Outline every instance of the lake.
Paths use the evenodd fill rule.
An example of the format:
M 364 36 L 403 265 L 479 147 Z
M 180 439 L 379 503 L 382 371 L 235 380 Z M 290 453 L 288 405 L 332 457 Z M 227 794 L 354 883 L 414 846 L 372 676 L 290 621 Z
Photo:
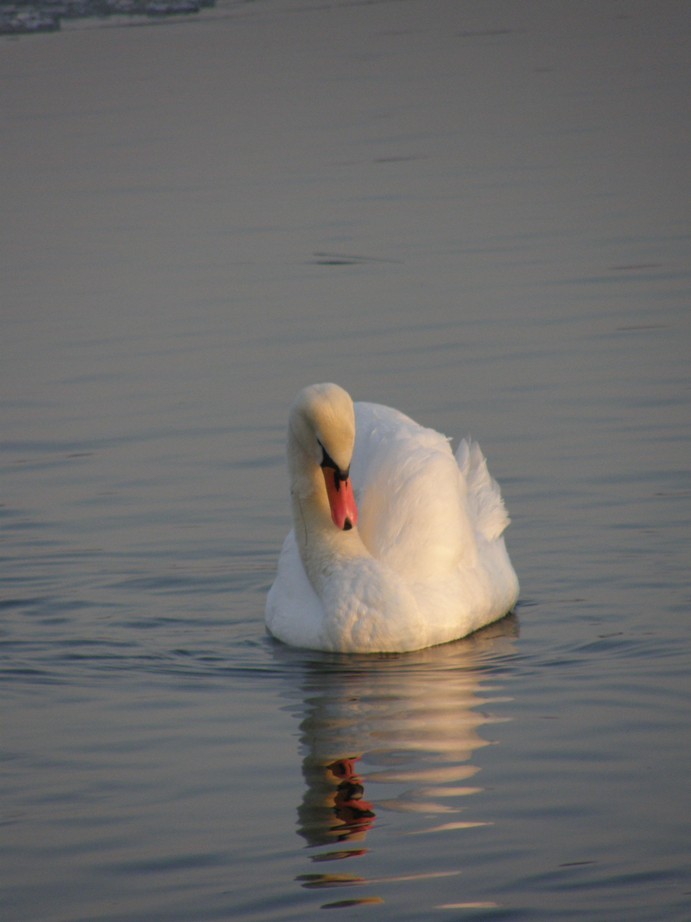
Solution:
M 687 920 L 691 914 L 689 869 L 691 416 L 691 132 L 689 122 L 691 7 L 677 0 L 601 2 L 262 0 L 221 4 L 194 17 L 135 24 L 126 18 L 66 23 L 60 32 L 0 41 L 1 447 L 2 906 L 6 922 L 260 922 L 322 918 L 389 920 Z M 285 648 L 264 633 L 263 605 L 290 520 L 284 448 L 288 406 L 302 385 L 334 379 L 358 398 L 392 405 L 455 439 L 469 433 L 480 441 L 512 517 L 506 541 L 522 587 L 515 614 L 463 641 L 403 656 L 337 656 Z

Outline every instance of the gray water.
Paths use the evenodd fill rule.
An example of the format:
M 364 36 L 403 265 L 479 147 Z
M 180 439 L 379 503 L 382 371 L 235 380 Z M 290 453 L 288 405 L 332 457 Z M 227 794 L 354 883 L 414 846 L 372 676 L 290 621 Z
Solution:
M 7 922 L 305 920 L 329 906 L 343 919 L 680 920 L 689 918 L 689 617 L 691 257 L 688 88 L 691 84 L 691 12 L 687 2 L 340 2 L 264 2 L 222 5 L 192 21 L 133 27 L 125 22 L 65 24 L 61 33 L 0 42 L 2 565 L 2 916 Z M 287 406 L 300 386 L 334 379 L 360 398 L 391 404 L 453 437 L 470 433 L 481 442 L 513 518 L 506 540 L 523 588 L 516 615 L 464 641 L 406 656 L 342 657 L 286 649 L 265 636 L 262 609 L 289 517 L 283 446 Z

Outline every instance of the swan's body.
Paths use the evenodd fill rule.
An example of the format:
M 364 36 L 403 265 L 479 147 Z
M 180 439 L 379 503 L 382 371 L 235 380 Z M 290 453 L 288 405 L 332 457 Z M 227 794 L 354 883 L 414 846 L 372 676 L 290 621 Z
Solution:
M 478 444 L 462 440 L 454 457 L 446 437 L 420 425 L 396 410 L 370 403 L 353 404 L 348 394 L 335 384 L 308 387 L 299 394 L 290 413 L 288 452 L 294 527 L 285 540 L 278 566 L 278 574 L 267 599 L 266 622 L 270 633 L 291 646 L 339 652 L 401 652 L 415 650 L 460 638 L 509 613 L 518 598 L 518 581 L 501 536 L 509 521 L 497 483 L 491 479 Z

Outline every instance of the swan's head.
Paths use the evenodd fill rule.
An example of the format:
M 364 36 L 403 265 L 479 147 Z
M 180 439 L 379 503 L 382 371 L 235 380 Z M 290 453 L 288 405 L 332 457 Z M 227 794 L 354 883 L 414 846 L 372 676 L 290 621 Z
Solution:
M 309 386 L 300 392 L 292 405 L 289 422 L 289 460 L 294 490 L 306 494 L 312 492 L 313 474 L 320 468 L 322 473 L 333 523 L 341 530 L 348 530 L 357 524 L 358 515 L 349 474 L 355 439 L 355 417 L 352 399 L 344 389 L 335 384 L 327 383 Z

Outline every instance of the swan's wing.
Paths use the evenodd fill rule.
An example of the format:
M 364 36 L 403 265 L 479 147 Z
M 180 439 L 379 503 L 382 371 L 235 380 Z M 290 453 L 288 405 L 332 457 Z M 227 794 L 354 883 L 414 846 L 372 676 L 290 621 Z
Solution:
M 356 403 L 356 445 L 351 471 L 360 513 L 359 526 L 362 539 L 373 555 L 413 581 L 446 574 L 453 571 L 462 559 L 475 552 L 475 539 L 466 503 L 465 486 L 447 439 L 436 431 L 422 427 L 400 412 L 374 404 Z
M 486 460 L 478 443 L 470 439 L 462 439 L 456 453 L 458 465 L 467 485 L 468 506 L 476 531 L 488 541 L 494 541 L 500 537 L 510 521 L 504 503 L 499 486 L 489 473 Z

